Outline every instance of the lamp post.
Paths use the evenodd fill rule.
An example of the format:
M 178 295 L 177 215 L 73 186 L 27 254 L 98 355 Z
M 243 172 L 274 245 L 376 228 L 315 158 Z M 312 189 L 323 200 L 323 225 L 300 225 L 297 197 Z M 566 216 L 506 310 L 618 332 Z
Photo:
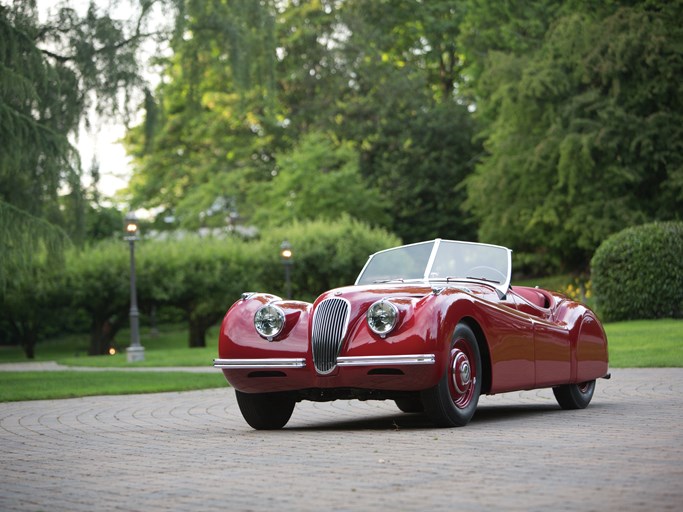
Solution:
M 130 313 L 129 311 L 130 322 L 131 344 L 126 350 L 128 362 L 144 361 L 144 347 L 140 345 L 139 330 L 139 313 L 137 305 L 136 279 L 135 268 L 135 251 L 134 247 L 135 241 L 139 239 L 137 236 L 138 230 L 138 224 L 137 219 L 134 213 L 130 211 L 125 218 L 125 227 L 126 235 L 124 239 L 129 242 L 130 250 Z
M 285 239 L 280 246 L 280 256 L 284 269 L 285 274 L 286 296 L 287 299 L 291 299 L 291 278 L 290 274 L 293 261 L 293 251 L 290 243 Z

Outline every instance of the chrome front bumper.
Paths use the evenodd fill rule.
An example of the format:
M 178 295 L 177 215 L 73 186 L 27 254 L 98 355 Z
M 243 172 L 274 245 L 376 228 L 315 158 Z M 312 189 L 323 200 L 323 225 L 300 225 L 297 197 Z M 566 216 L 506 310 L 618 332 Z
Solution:
M 260 368 L 279 369 L 303 368 L 306 366 L 305 359 L 301 358 L 261 358 L 259 359 L 214 359 L 213 366 L 222 369 L 258 369 Z
M 408 354 L 406 355 L 370 356 L 342 357 L 338 357 L 336 364 L 341 367 L 350 366 L 385 366 L 408 365 L 426 365 L 435 363 L 435 354 Z M 258 359 L 214 359 L 213 366 L 220 369 L 297 369 L 306 367 L 305 359 L 301 358 L 262 358 Z

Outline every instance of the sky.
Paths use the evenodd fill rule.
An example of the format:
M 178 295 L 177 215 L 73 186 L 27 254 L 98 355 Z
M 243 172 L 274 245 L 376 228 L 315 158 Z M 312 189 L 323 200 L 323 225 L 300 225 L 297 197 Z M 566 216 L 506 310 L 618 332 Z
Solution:
M 132 172 L 130 161 L 123 146 L 119 141 L 125 133 L 124 125 L 107 123 L 99 126 L 96 132 L 92 133 L 82 129 L 78 139 L 74 141 L 79 152 L 84 170 L 84 182 L 87 186 L 89 178 L 88 173 L 94 155 L 99 163 L 100 171 L 100 179 L 98 185 L 98 190 L 103 196 L 111 197 L 119 190 L 126 187 Z

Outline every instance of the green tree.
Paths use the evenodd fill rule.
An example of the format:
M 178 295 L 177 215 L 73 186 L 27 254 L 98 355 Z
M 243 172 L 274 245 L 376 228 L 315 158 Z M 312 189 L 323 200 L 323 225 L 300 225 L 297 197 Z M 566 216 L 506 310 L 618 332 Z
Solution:
M 276 156 L 278 167 L 276 176 L 266 184 L 257 184 L 252 192 L 252 202 L 261 205 L 253 220 L 261 225 L 283 225 L 295 220 L 336 219 L 344 212 L 353 217 L 372 225 L 385 226 L 389 224 L 385 200 L 378 189 L 369 185 L 359 172 L 359 154 L 348 142 L 337 146 L 319 134 L 312 134 L 304 137 L 292 151 Z
M 26 268 L 16 277 L 8 282 L 5 293 L 0 293 L 0 308 L 2 312 L 1 317 L 7 327 L 6 333 L 9 342 L 20 345 L 27 358 L 31 359 L 35 357 L 36 344 L 49 327 L 58 323 L 58 317 L 64 314 L 65 308 L 63 293 L 65 281 L 62 273 L 56 271 L 47 258 L 43 257 L 34 257 L 31 268 Z
M 558 18 L 546 33 L 540 47 L 524 57 L 500 53 L 491 55 L 481 78 L 492 85 L 495 116 L 486 130 L 485 157 L 468 183 L 468 208 L 480 224 L 481 239 L 508 245 L 525 252 L 542 253 L 558 259 L 566 268 L 585 268 L 594 250 L 606 236 L 627 226 L 650 220 L 680 219 L 683 196 L 683 109 L 683 86 L 671 78 L 683 72 L 683 52 L 680 47 L 682 6 L 679 2 L 649 2 L 623 7 L 612 4 L 608 12 L 568 14 Z
M 206 347 L 206 331 L 218 322 L 233 302 L 237 300 L 242 292 L 253 287 L 256 273 L 253 263 L 257 256 L 250 245 L 236 238 L 200 238 L 196 236 L 187 236 L 178 240 L 144 242 L 139 253 L 139 298 L 143 308 L 153 305 L 170 305 L 182 310 L 188 323 L 188 343 L 190 347 Z
M 89 329 L 90 333 L 89 355 L 99 355 L 107 353 L 117 332 L 128 323 L 128 317 L 130 289 L 129 285 L 128 254 L 124 243 L 118 240 L 99 243 L 82 250 L 73 250 L 68 252 L 65 270 L 66 283 L 65 289 L 69 291 L 68 298 L 70 307 L 85 311 L 90 321 Z
M 166 68 L 167 78 L 155 93 L 160 106 L 153 116 L 160 121 L 151 141 L 143 124 L 129 133 L 129 148 L 136 156 L 136 170 L 130 187 L 136 204 L 164 209 L 189 229 L 204 225 L 225 225 L 225 216 L 236 208 L 247 223 L 280 216 L 281 202 L 265 200 L 262 191 L 279 190 L 294 174 L 286 169 L 292 156 L 309 152 L 312 138 L 333 140 L 336 147 L 352 147 L 360 156 L 360 173 L 373 191 L 369 197 L 386 211 L 372 216 L 391 220 L 389 226 L 410 241 L 435 235 L 471 238 L 475 232 L 459 206 L 464 202 L 463 178 L 471 172 L 479 146 L 471 143 L 474 125 L 460 94 L 462 59 L 455 46 L 461 14 L 449 1 L 417 2 L 350 0 L 344 2 L 322 1 L 288 2 L 188 2 L 182 24 L 184 37 L 176 39 Z M 357 192 L 359 181 L 353 176 L 347 184 L 337 182 L 339 192 L 329 196 L 325 211 L 358 213 L 347 204 Z M 324 175 L 308 166 L 310 186 L 295 190 L 299 204 L 321 204 L 317 193 L 322 180 L 329 185 L 338 174 Z M 235 32 L 243 35 L 235 41 L 232 36 Z
M 440 236 L 452 238 L 472 239 L 475 235 L 473 224 L 462 208 L 465 198 L 463 181 L 472 171 L 480 148 L 472 139 L 476 127 L 462 94 L 462 58 L 455 45 L 462 14 L 452 2 L 442 1 L 425 4 L 414 2 L 356 0 L 345 5 L 343 17 L 351 33 L 345 47 L 346 60 L 353 65 L 348 71 L 353 86 L 339 103 L 340 133 L 358 143 L 361 151 L 361 172 L 380 189 L 390 203 L 391 229 L 407 242 L 411 242 Z
M 60 5 L 45 22 L 39 19 L 35 0 L 0 4 L 0 172 L 0 245 L 4 253 L 0 263 L 0 291 L 23 271 L 30 272 L 33 255 L 45 248 L 50 256 L 60 251 L 68 244 L 63 230 L 66 224 L 58 199 L 61 189 L 68 189 L 77 208 L 82 207 L 81 168 L 79 158 L 68 137 L 75 134 L 91 108 L 101 115 L 114 115 L 126 109 L 119 99 L 130 94 L 140 82 L 136 53 L 144 34 L 142 20 L 153 2 L 143 1 L 137 18 L 128 23 L 113 19 L 107 12 L 100 12 L 92 2 L 82 18 L 67 4 Z M 82 228 L 85 224 L 77 220 L 76 225 Z
M 212 0 L 208 2 L 184 1 L 176 21 L 177 36 L 171 41 L 172 55 L 164 63 L 164 79 L 155 92 L 156 99 L 147 98 L 147 122 L 130 131 L 127 136 L 128 149 L 135 157 L 135 170 L 130 185 L 133 205 L 160 208 L 164 215 L 172 214 L 184 227 L 193 229 L 214 222 L 224 223 L 225 215 L 206 215 L 218 198 L 229 198 L 231 207 L 243 203 L 247 182 L 269 177 L 272 169 L 272 152 L 278 148 L 278 121 L 274 79 L 275 46 L 274 41 L 274 10 L 270 2 Z

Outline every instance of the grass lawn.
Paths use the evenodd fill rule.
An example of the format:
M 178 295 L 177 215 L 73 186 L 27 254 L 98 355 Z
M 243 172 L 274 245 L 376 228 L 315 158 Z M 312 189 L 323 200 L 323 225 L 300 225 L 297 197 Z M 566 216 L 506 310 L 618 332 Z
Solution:
M 615 368 L 636 367 L 683 367 L 683 320 L 663 319 L 661 320 L 640 320 L 605 324 L 604 327 L 607 334 L 610 360 L 610 366 Z
M 120 367 L 207 366 L 212 366 L 212 360 L 217 357 L 217 344 L 219 325 L 209 329 L 206 339 L 207 346 L 200 348 L 188 348 L 188 332 L 183 324 L 160 326 L 158 335 L 152 335 L 149 329 L 141 329 L 140 341 L 145 350 L 145 362 L 127 363 L 125 349 L 130 343 L 130 334 L 128 329 L 120 330 L 115 339 L 116 354 L 112 356 L 87 356 L 89 340 L 87 334 L 66 336 L 41 342 L 36 347 L 36 356 L 34 361 L 54 361 L 71 366 Z M 19 347 L 0 347 L 0 363 L 9 362 L 24 362 L 28 361 Z
M 0 372 L 0 402 L 27 400 L 65 398 L 98 395 L 125 394 L 182 391 L 229 386 L 219 369 L 212 373 L 89 371 Z M 188 348 L 187 330 L 182 326 L 161 326 L 159 336 L 153 336 L 146 328 L 141 331 L 141 343 L 145 348 L 145 362 L 127 363 L 125 349 L 129 342 L 129 330 L 121 331 L 116 337 L 118 353 L 112 356 L 87 356 L 88 335 L 71 335 L 41 342 L 36 347 L 36 361 L 55 361 L 61 364 L 72 366 L 100 367 L 104 368 L 184 366 L 211 366 L 213 358 L 217 357 L 218 326 L 212 328 L 207 336 L 207 348 Z M 28 361 L 19 347 L 0 347 L 0 363 Z

